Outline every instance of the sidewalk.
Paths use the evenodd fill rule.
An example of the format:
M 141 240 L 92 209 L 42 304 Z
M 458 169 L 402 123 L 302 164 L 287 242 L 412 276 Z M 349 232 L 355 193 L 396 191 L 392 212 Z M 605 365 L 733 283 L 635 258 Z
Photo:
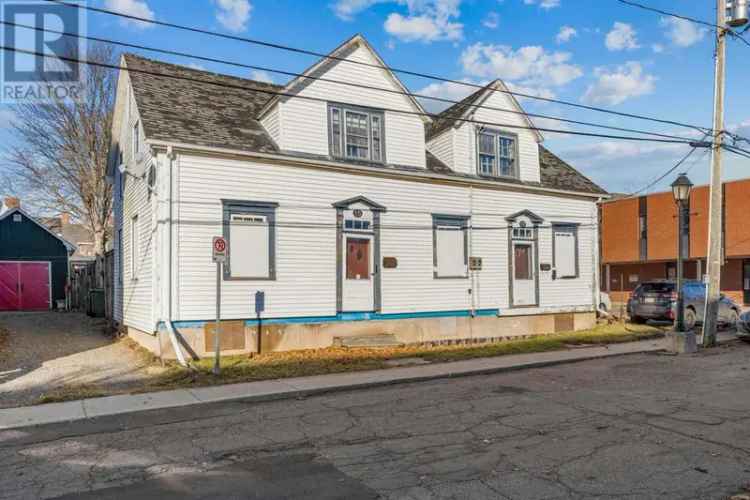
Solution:
M 523 354 L 389 369 L 273 380 L 130 395 L 121 395 L 0 410 L 0 430 L 95 418 L 105 416 L 176 407 L 236 400 L 251 401 L 264 401 L 313 395 L 328 392 L 373 387 L 392 384 L 424 381 L 433 379 L 486 374 L 632 354 L 660 351 L 664 349 L 664 339 L 657 339 L 598 347 L 589 347 L 542 353 Z

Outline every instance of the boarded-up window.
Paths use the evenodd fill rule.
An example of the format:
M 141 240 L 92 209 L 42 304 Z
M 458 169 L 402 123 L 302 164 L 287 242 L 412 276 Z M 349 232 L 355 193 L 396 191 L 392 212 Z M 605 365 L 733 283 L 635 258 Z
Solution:
M 554 265 L 556 278 L 576 278 L 578 274 L 577 226 L 553 226 Z
M 347 238 L 347 253 L 346 280 L 370 280 L 370 240 L 365 238 Z
M 267 217 L 259 215 L 241 214 L 231 214 L 230 239 L 232 258 L 232 276 L 250 278 L 269 278 L 269 229 Z
M 532 262 L 531 245 L 514 245 L 514 278 L 517 280 L 532 280 Z
M 442 216 L 434 218 L 434 233 L 435 277 L 443 278 L 467 277 L 467 242 L 466 227 L 469 219 L 461 217 L 451 218 Z
M 252 202 L 233 202 L 224 204 L 224 235 L 229 241 L 229 258 L 224 270 L 225 278 L 238 279 L 275 279 L 275 254 L 274 249 L 275 227 L 275 204 Z

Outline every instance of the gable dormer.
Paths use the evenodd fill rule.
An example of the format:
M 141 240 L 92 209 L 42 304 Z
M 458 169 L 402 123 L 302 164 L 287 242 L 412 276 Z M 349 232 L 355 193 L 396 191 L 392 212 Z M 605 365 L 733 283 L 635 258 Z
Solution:
M 361 35 L 357 35 L 343 44 L 304 72 L 302 76 L 292 80 L 280 92 L 285 95 L 272 98 L 260 113 L 260 120 L 266 130 L 281 151 L 308 154 L 338 160 L 426 168 L 424 127 L 431 122 L 429 117 L 418 114 L 425 112 L 417 100 L 407 95 L 408 91 Z
M 519 180 L 527 182 L 540 182 L 539 146 L 544 139 L 537 130 L 527 129 L 534 125 L 502 81 L 496 80 L 441 113 L 427 130 L 427 149 L 452 169 L 459 173 L 501 180 Z

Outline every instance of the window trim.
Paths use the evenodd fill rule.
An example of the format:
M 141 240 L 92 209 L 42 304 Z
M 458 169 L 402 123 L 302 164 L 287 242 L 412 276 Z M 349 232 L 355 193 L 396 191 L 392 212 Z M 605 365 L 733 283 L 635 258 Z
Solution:
M 520 179 L 519 135 L 515 133 L 487 127 L 476 127 L 475 134 L 476 168 L 477 175 L 483 178 L 516 179 Z M 491 174 L 482 173 L 481 168 L 480 147 L 480 134 L 494 135 L 495 155 L 494 169 L 495 173 Z M 500 155 L 499 138 L 501 137 L 512 140 L 513 144 L 514 163 L 512 175 L 506 175 L 500 174 Z
M 458 215 L 432 214 L 433 251 L 433 279 L 469 279 L 468 265 L 469 255 L 469 238 L 468 231 L 470 220 L 470 216 Z M 465 273 L 462 275 L 448 276 L 442 276 L 438 274 L 437 232 L 439 226 L 456 226 L 462 228 L 464 240 L 464 257 Z
M 327 114 L 329 145 L 329 157 L 336 159 L 340 159 L 352 161 L 367 162 L 382 164 L 386 164 L 386 147 L 385 140 L 386 134 L 385 111 L 378 109 L 342 103 L 328 103 Z M 349 156 L 347 152 L 346 131 L 346 111 L 368 115 L 367 127 L 368 147 L 368 158 L 362 158 Z M 373 159 L 372 116 L 377 116 L 380 121 L 380 160 Z M 341 154 L 336 156 L 334 153 L 333 115 L 333 109 L 339 110 L 340 132 L 340 138 L 338 146 Z
M 580 278 L 580 260 L 579 237 L 579 223 L 554 222 L 551 224 L 552 236 L 552 250 L 553 280 L 564 279 L 576 279 Z M 572 233 L 574 238 L 574 250 L 575 276 L 558 276 L 557 270 L 556 255 L 555 232 L 559 230 L 566 230 Z
M 230 249 L 229 256 L 223 267 L 223 281 L 276 281 L 276 210 L 280 204 L 273 202 L 268 202 L 222 199 L 222 216 L 223 236 L 226 240 Z M 239 276 L 232 276 L 231 271 L 231 262 L 232 256 L 230 234 L 230 229 L 231 215 L 234 214 L 254 215 L 266 217 L 268 225 L 268 237 L 269 243 L 268 254 L 269 272 L 268 276 L 255 277 Z

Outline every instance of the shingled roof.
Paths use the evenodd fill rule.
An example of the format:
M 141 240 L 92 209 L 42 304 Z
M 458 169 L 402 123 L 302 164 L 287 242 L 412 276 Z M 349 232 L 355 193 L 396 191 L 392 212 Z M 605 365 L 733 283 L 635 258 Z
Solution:
M 269 100 L 283 90 L 282 86 L 214 73 L 148 59 L 128 53 L 124 58 L 129 74 L 143 129 L 147 140 L 152 140 L 241 151 L 280 154 L 304 159 L 311 156 L 280 150 L 259 122 L 258 115 Z M 507 180 L 501 182 L 589 193 L 606 193 L 602 189 L 544 148 L 540 149 L 542 183 L 535 183 Z M 426 151 L 427 171 L 464 178 L 479 178 L 478 176 L 456 173 L 432 154 Z M 471 105 L 481 90 L 442 113 L 445 117 L 455 107 L 454 113 L 463 113 L 458 107 Z M 439 119 L 428 129 L 428 137 L 433 136 L 437 127 L 448 127 L 453 125 Z M 374 164 L 369 165 L 394 170 L 414 171 L 415 167 Z

